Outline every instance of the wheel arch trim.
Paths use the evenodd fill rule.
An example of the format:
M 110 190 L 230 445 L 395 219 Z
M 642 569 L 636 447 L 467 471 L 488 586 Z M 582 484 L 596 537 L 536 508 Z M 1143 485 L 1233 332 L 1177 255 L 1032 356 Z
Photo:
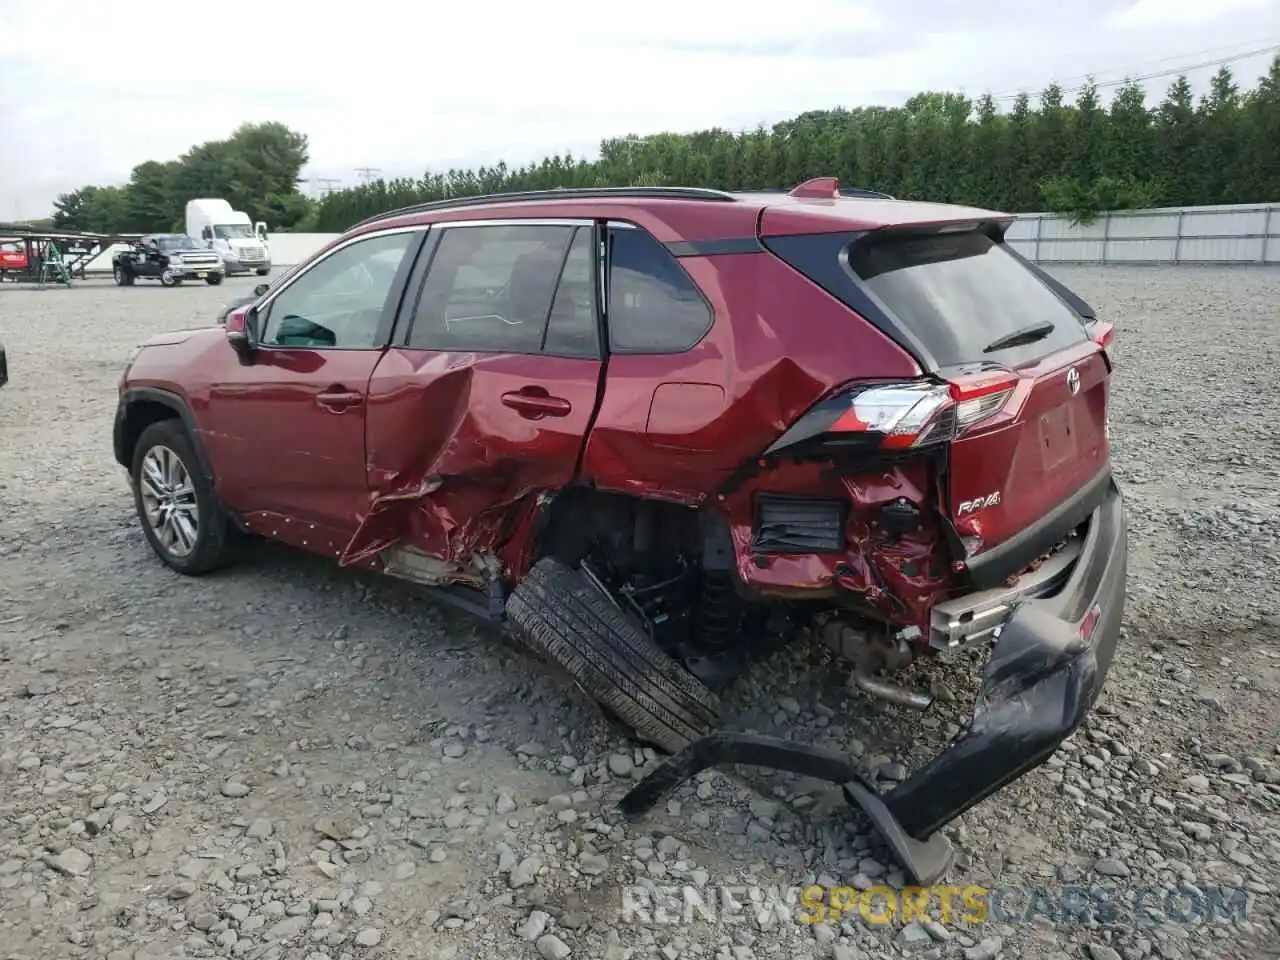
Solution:
M 206 479 L 214 486 L 214 473 L 193 413 L 185 397 L 178 393 L 154 387 L 135 387 L 125 389 L 120 399 L 113 438 L 115 460 L 127 469 L 132 469 L 133 447 L 127 443 L 130 409 L 141 402 L 154 403 L 171 409 L 182 423 L 189 436 L 199 462 L 199 468 Z

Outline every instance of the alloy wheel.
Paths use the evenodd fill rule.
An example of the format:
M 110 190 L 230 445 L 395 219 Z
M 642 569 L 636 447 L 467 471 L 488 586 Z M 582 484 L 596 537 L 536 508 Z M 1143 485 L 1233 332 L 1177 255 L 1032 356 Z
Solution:
M 195 488 L 190 474 L 180 457 L 169 447 L 157 445 L 149 449 L 142 461 L 138 482 L 146 520 L 160 545 L 174 557 L 186 557 L 194 549 L 199 535 L 199 513 Z

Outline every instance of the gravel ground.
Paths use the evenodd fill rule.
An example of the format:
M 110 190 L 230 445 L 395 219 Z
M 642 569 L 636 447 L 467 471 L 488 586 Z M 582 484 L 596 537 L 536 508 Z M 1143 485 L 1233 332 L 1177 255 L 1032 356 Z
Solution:
M 827 787 L 751 770 L 702 777 L 645 820 L 626 825 L 610 809 L 623 788 L 656 761 L 521 651 L 397 584 L 280 548 L 262 547 L 231 572 L 195 581 L 167 572 L 145 547 L 109 440 L 119 366 L 134 342 L 154 332 L 209 322 L 217 305 L 249 286 L 118 289 L 93 281 L 69 290 L 0 289 L 0 337 L 9 349 L 11 380 L 0 397 L 0 954 L 10 957 L 516 958 L 993 957 L 1256 957 L 1278 954 L 1280 871 L 1280 579 L 1276 573 L 1280 503 L 1275 414 L 1280 402 L 1280 270 L 1058 269 L 1119 324 L 1113 415 L 1114 457 L 1131 509 L 1131 586 L 1124 641 L 1098 711 L 1050 762 L 949 827 L 960 858 L 948 881 L 1007 890 L 984 923 L 866 922 L 856 910 L 835 923 L 805 924 L 767 894 L 805 885 L 902 885 L 891 858 Z M 943 700 L 924 718 L 846 691 L 822 652 L 802 641 L 752 670 L 729 697 L 739 724 L 843 747 L 889 779 L 928 756 L 963 717 L 968 674 L 933 668 Z M 721 922 L 623 914 L 624 887 L 704 886 Z M 1200 920 L 1216 889 L 1248 891 L 1247 919 Z M 1062 895 L 1102 887 L 1115 909 L 1057 916 Z M 712 891 L 719 885 L 754 886 L 765 901 L 734 913 Z M 1026 910 L 1032 888 L 1045 892 L 1033 919 Z

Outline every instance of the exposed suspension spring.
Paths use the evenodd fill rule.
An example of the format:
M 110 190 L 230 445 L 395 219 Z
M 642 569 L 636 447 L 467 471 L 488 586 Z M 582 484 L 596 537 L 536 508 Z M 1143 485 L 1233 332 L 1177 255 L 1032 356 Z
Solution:
M 736 632 L 736 596 L 730 571 L 720 570 L 703 570 L 700 579 L 700 592 L 698 609 L 699 645 L 716 649 L 722 648 L 732 641 Z

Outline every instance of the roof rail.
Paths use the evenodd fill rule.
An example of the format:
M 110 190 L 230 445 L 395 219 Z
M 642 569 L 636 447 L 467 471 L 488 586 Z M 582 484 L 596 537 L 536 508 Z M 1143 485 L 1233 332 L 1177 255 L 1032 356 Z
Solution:
M 875 199 L 896 200 L 893 196 L 883 192 L 865 188 L 847 187 L 840 187 L 839 192 L 840 196 L 858 198 Z
M 689 200 L 736 202 L 738 198 L 728 192 L 706 188 L 684 187 L 626 187 L 559 188 L 458 197 L 409 205 L 372 216 L 354 225 L 352 229 L 394 217 L 423 212 L 492 204 L 570 199 L 601 199 L 624 198 Z

